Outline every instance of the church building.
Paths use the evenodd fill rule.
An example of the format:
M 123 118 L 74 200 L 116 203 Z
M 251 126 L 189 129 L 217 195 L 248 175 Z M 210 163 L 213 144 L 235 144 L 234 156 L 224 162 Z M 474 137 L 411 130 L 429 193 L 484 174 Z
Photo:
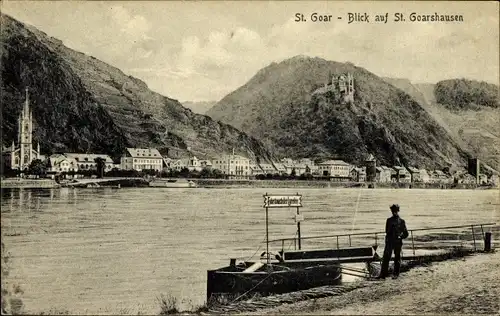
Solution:
M 17 146 L 13 139 L 12 145 L 3 152 L 4 161 L 6 166 L 9 166 L 13 169 L 23 170 L 29 167 L 31 162 L 36 159 L 42 159 L 40 152 L 40 145 L 38 142 L 36 150 L 33 147 L 32 137 L 33 129 L 32 112 L 30 108 L 29 101 L 28 88 L 26 88 L 26 99 L 22 110 L 18 120 L 18 137 Z

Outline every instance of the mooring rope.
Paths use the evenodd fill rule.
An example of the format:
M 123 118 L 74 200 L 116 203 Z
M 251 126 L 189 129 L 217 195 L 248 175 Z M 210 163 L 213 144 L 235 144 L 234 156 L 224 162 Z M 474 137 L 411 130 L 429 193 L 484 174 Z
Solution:
M 239 296 L 230 303 L 232 303 L 236 302 L 238 300 L 242 297 L 243 297 L 255 289 L 261 284 L 274 274 L 270 273 L 269 273 L 267 277 L 266 277 L 249 290 Z
M 247 261 L 251 260 L 258 252 L 261 248 L 262 247 L 262 243 L 266 241 L 266 237 L 264 237 L 262 242 L 259 243 L 259 246 L 255 252 L 248 258 L 245 260 Z

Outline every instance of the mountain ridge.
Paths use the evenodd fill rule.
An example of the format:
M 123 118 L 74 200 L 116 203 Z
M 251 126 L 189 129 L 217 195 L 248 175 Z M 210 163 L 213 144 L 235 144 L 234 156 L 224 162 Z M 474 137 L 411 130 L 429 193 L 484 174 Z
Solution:
M 209 116 L 196 114 L 184 107 L 176 100 L 151 91 L 143 81 L 128 75 L 119 69 L 90 56 L 65 47 L 61 41 L 49 36 L 32 26 L 27 26 L 7 15 L 1 14 L 2 97 L 2 143 L 9 146 L 12 139 L 17 139 L 17 114 L 23 102 L 24 88 L 30 86 L 35 129 L 34 140 L 41 142 L 43 151 L 48 153 L 66 151 L 101 152 L 116 156 L 127 147 L 157 147 L 163 155 L 176 156 L 190 154 L 202 157 L 215 157 L 224 152 L 230 153 L 234 147 L 236 152 L 254 159 L 270 160 L 274 155 L 256 139 L 229 125 L 214 121 Z
M 282 156 L 344 156 L 348 162 L 359 163 L 372 152 L 380 162 L 388 165 L 405 164 L 439 169 L 451 165 L 465 165 L 468 154 L 430 116 L 417 101 L 408 94 L 365 69 L 350 63 L 341 63 L 316 57 L 310 58 L 291 58 L 278 63 L 273 63 L 257 72 L 247 83 L 221 99 L 207 114 L 214 118 L 243 129 L 264 142 Z M 350 73 L 354 74 L 354 103 L 341 105 L 333 95 L 324 94 L 313 96 L 312 92 L 323 86 L 332 75 Z
M 464 80 L 462 79 L 450 79 L 441 81 L 433 84 L 429 83 L 425 84 L 422 83 L 414 84 L 407 80 L 404 82 L 398 79 L 390 78 L 383 78 L 386 80 L 410 94 L 417 92 L 417 94 L 413 96 L 417 99 L 423 98 L 422 106 L 462 147 L 467 149 L 471 154 L 479 159 L 486 164 L 485 168 L 497 174 L 500 169 L 500 127 L 498 127 L 498 121 L 500 121 L 500 109 L 484 105 L 475 106 L 466 108 L 440 104 L 437 100 L 435 93 L 436 87 L 440 82 L 449 82 L 453 80 Z M 480 82 L 473 80 L 467 80 L 474 82 Z M 489 85 L 493 84 L 485 83 Z M 498 86 L 496 88 L 498 92 Z

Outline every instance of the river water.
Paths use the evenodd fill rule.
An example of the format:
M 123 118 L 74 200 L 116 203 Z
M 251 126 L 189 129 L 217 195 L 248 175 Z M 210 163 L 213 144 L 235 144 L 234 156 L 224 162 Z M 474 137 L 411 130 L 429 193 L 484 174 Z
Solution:
M 11 256 L 9 282 L 20 285 L 26 312 L 68 311 L 72 313 L 102 314 L 159 313 L 157 298 L 161 294 L 175 296 L 182 309 L 204 304 L 206 292 L 206 270 L 228 265 L 230 258 L 248 258 L 265 250 L 265 211 L 263 204 L 263 194 L 295 194 L 297 189 L 166 189 L 162 188 L 74 189 L 63 188 L 40 190 L 2 190 L 1 212 L 3 239 Z M 303 198 L 303 206 L 300 210 L 305 219 L 302 223 L 302 236 L 382 231 L 392 203 L 400 203 L 401 217 L 405 219 L 409 229 L 497 222 L 500 216 L 498 190 L 486 190 L 343 189 L 298 189 Z M 293 216 L 297 209 L 269 209 L 269 238 L 293 237 L 297 231 Z M 303 240 L 303 248 L 325 246 L 317 242 Z M 271 245 L 271 251 L 277 251 L 282 247 L 280 243 Z M 335 246 L 331 239 L 328 246 Z

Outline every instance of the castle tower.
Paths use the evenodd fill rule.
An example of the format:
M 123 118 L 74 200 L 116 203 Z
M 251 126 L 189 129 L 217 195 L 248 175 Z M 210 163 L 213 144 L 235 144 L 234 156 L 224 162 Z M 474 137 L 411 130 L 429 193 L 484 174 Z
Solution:
M 354 79 L 351 73 L 347 73 L 347 76 L 345 80 L 345 88 L 344 101 L 347 102 L 354 102 Z
M 23 108 L 18 121 L 19 127 L 19 135 L 20 155 L 19 153 L 20 162 L 19 166 L 21 170 L 27 168 L 33 159 L 32 133 L 33 129 L 32 122 L 32 113 L 29 104 L 29 99 L 28 88 L 26 88 L 26 92 L 25 101 Z
M 366 181 L 369 182 L 374 182 L 376 179 L 376 161 L 375 157 L 371 154 L 369 154 L 369 156 L 365 159 L 366 175 Z

